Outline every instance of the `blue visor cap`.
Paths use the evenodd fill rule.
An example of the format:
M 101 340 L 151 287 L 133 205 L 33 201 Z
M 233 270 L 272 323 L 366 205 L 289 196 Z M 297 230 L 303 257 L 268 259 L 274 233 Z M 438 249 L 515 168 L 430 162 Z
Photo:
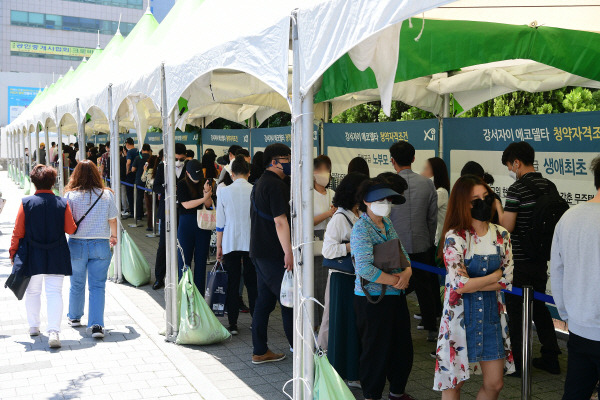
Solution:
M 388 199 L 394 204 L 404 204 L 406 200 L 403 196 L 398 193 L 387 186 L 383 185 L 375 185 L 371 187 L 365 196 L 364 201 L 369 202 L 373 202 Z

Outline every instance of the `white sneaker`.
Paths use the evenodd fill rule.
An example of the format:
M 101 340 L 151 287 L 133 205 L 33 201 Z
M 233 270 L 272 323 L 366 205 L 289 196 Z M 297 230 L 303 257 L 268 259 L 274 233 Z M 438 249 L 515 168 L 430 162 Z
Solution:
M 347 381 L 348 388 L 349 387 L 358 389 L 362 389 L 362 387 L 360 383 L 360 381 Z
M 61 347 L 61 343 L 59 339 L 59 335 L 58 332 L 54 331 L 50 332 L 49 333 L 49 341 L 48 339 L 49 347 L 52 348 L 59 348 Z
M 29 330 L 29 335 L 33 337 L 35 336 L 39 336 L 40 332 L 40 331 L 38 327 L 30 327 Z

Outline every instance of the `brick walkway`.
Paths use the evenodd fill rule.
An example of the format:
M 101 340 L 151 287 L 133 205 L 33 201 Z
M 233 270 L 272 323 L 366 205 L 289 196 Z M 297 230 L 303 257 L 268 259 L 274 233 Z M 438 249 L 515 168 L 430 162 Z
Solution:
M 0 290 L 0 302 L 4 311 L 0 316 L 0 388 L 0 398 L 41 399 L 101 398 L 106 399 L 166 398 L 173 399 L 256 399 L 283 400 L 288 398 L 282 393 L 283 384 L 292 376 L 291 355 L 283 332 L 280 313 L 276 310 L 272 315 L 269 335 L 271 348 L 286 354 L 288 358 L 284 362 L 256 367 L 250 363 L 252 352 L 249 314 L 240 314 L 240 334 L 225 343 L 209 346 L 179 346 L 165 342 L 158 332 L 164 328 L 164 290 L 155 291 L 148 285 L 137 289 L 127 284 L 118 285 L 109 283 L 107 292 L 106 323 L 110 332 L 103 341 L 92 340 L 84 329 L 76 330 L 63 324 L 62 349 L 49 351 L 46 336 L 33 340 L 27 334 L 24 307 L 8 290 Z M 434 361 L 428 353 L 435 347 L 425 341 L 426 333 L 416 330 L 416 320 L 413 320 L 414 365 L 407 391 L 419 400 L 440 399 L 440 393 L 432 391 Z M 3 171 L 0 175 L 0 187 L 9 201 L 0 217 L 0 250 L 0 278 L 5 279 L 10 272 L 7 250 L 19 200 L 22 194 L 8 179 Z M 564 374 L 558 377 L 536 370 L 533 376 L 532 398 L 548 400 L 561 399 Z M 145 238 L 145 228 L 126 228 L 153 268 L 158 238 Z M 520 379 L 506 378 L 501 399 L 520 399 Z M 462 399 L 475 399 L 481 380 L 481 376 L 475 376 L 465 386 Z M 417 310 L 415 296 L 408 296 L 411 313 Z M 561 367 L 566 370 L 566 349 L 561 358 Z M 539 347 L 535 339 L 534 354 L 539 354 Z M 362 398 L 359 391 L 353 391 L 358 400 Z M 69 288 L 65 280 L 65 294 Z

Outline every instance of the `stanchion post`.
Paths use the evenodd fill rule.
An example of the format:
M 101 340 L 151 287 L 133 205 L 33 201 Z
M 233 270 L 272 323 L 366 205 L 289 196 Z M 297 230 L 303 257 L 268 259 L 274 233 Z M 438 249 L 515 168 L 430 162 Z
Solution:
M 532 325 L 533 303 L 533 287 L 529 286 L 525 286 L 523 289 L 523 301 L 522 324 L 522 359 L 520 360 L 522 368 L 522 400 L 531 400 L 531 366 L 532 344 Z
M 130 204 L 130 211 L 133 206 L 134 223 L 127 225 L 131 228 L 139 227 L 138 226 L 137 211 L 137 200 L 138 194 L 137 185 L 135 182 L 133 185 L 133 205 Z
M 148 213 L 151 213 L 152 223 L 152 233 L 148 234 L 147 233 L 145 237 L 154 238 L 158 236 L 157 230 L 156 211 L 156 204 L 157 196 L 155 192 L 152 192 L 152 205 L 150 210 L 147 210 Z

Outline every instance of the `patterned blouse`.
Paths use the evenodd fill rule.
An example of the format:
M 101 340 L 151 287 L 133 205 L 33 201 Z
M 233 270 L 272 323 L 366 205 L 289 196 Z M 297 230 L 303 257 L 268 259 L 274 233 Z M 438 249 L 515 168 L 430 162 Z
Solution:
M 452 230 L 446 234 L 444 248 L 444 259 L 447 271 L 445 287 L 443 316 L 441 320 L 436 352 L 436 360 L 434 384 L 433 390 L 444 390 L 456 387 L 458 383 L 470 378 L 464 317 L 464 307 L 462 297 L 456 290 L 464 286 L 469 278 L 461 276 L 457 273 L 457 269 L 465 263 L 465 259 L 472 257 L 470 248 L 481 241 L 474 230 L 464 231 L 456 231 Z M 488 227 L 496 232 L 493 244 L 500 247 L 503 274 L 501 279 L 498 283 L 505 289 L 511 290 L 512 286 L 513 267 L 512 248 L 510 234 L 502 227 L 491 223 Z M 507 373 L 514 373 L 514 361 L 511 348 L 506 317 L 504 313 L 500 311 L 500 320 L 505 352 L 505 368 Z M 503 311 L 504 307 L 501 292 L 497 291 L 498 308 Z M 475 366 L 473 370 L 479 368 Z

